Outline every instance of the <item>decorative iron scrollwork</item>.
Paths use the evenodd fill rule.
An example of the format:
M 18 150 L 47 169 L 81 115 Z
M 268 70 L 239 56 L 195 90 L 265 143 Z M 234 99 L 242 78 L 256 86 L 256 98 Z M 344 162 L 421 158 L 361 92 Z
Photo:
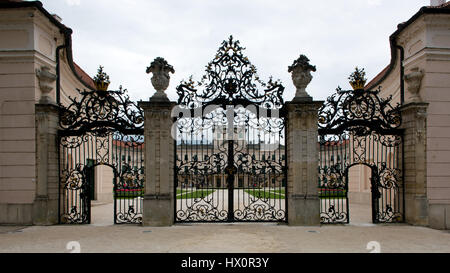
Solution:
M 119 130 L 124 132 L 129 131 L 138 131 L 143 129 L 144 121 L 142 108 L 141 110 L 136 103 L 132 102 L 126 94 L 127 90 L 120 87 L 118 91 L 81 91 L 77 89 L 80 95 L 80 101 L 74 98 L 69 97 L 71 104 L 67 107 L 61 107 L 60 116 L 60 125 L 64 132 L 73 131 L 79 131 L 80 135 L 86 132 L 93 132 L 100 136 L 105 136 L 108 131 L 112 131 Z
M 338 88 L 336 93 L 329 97 L 326 102 L 319 110 L 319 114 L 318 125 L 321 131 L 331 133 L 339 133 L 345 130 L 350 130 L 354 132 L 359 136 L 363 136 L 369 134 L 373 131 L 384 134 L 399 128 L 402 123 L 399 104 L 394 107 L 391 105 L 392 95 L 385 99 L 378 96 L 380 89 L 373 91 L 360 89 L 358 90 L 342 90 Z
M 196 198 L 192 200 L 194 201 L 190 205 L 188 210 L 177 210 L 176 215 L 178 221 L 226 221 L 228 213 L 226 210 L 220 208 L 213 198 L 200 197 L 202 198 Z
M 327 211 L 320 214 L 321 223 L 327 224 L 332 223 L 344 223 L 348 222 L 348 213 L 344 211 L 340 211 L 335 208 L 335 204 L 331 204 L 333 205 L 330 205 Z
M 215 57 L 206 67 L 206 73 L 202 78 L 200 82 L 195 83 L 191 77 L 188 81 L 182 81 L 177 88 L 177 93 L 179 97 L 178 104 L 189 109 L 194 109 L 198 107 L 213 104 L 221 106 L 228 105 L 236 105 L 240 104 L 246 106 L 250 104 L 254 104 L 266 108 L 278 109 L 282 107 L 283 103 L 282 94 L 285 88 L 277 81 L 273 81 L 271 77 L 268 82 L 264 83 L 259 77 L 255 66 L 251 64 L 248 58 L 241 53 L 245 48 L 241 47 L 239 41 L 230 36 L 228 40 L 224 40 Z M 262 93 L 259 91 L 256 83 L 266 89 Z M 204 86 L 203 92 L 199 93 L 197 89 L 200 86 Z
M 85 197 L 87 196 L 88 186 L 86 182 L 85 170 L 84 165 L 80 164 L 76 164 L 72 169 L 68 169 L 63 170 L 61 177 L 63 185 L 63 191 L 68 192 L 72 192 L 79 196 L 80 202 L 76 203 L 72 202 L 70 208 L 66 208 L 69 210 L 63 216 L 62 223 L 78 224 L 82 224 L 88 221 L 89 212 L 89 208 L 88 201 Z

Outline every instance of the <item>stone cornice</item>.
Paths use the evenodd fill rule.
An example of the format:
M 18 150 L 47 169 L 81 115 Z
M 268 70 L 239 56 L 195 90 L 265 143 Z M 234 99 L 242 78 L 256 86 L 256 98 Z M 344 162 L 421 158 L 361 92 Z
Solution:
M 421 108 L 427 108 L 429 104 L 430 103 L 424 102 L 409 102 L 411 103 L 407 103 L 401 106 L 401 110 L 402 112 L 412 110 L 410 109 Z
M 139 107 L 143 108 L 144 111 L 148 109 L 149 110 L 158 109 L 169 109 L 171 110 L 176 104 L 176 102 L 170 101 L 139 101 L 138 104 Z
M 286 107 L 288 111 L 289 112 L 293 111 L 294 112 L 313 112 L 317 113 L 318 109 L 323 105 L 324 101 L 320 101 L 302 102 L 296 102 L 292 101 L 290 102 L 286 102 Z

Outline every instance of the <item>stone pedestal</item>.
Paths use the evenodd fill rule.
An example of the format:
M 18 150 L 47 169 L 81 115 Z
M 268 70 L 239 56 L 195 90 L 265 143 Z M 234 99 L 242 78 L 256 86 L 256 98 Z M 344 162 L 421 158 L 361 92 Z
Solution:
M 404 168 L 403 172 L 404 174 L 403 181 L 405 193 L 405 219 L 407 223 L 415 225 L 428 225 L 428 208 L 427 191 L 426 170 L 427 166 L 426 153 L 427 134 L 426 131 L 427 126 L 426 124 L 428 103 L 418 102 L 413 102 L 403 105 L 401 109 L 402 119 L 402 127 L 404 130 L 404 141 L 403 145 L 404 151 Z
M 171 115 L 172 108 L 176 105 L 173 101 L 152 99 L 148 102 L 139 102 L 139 106 L 144 110 L 145 120 L 144 128 L 145 146 L 145 192 L 143 204 L 143 217 L 142 224 L 145 226 L 171 226 L 174 222 L 174 140 L 171 135 L 172 122 Z
M 288 113 L 286 133 L 287 138 L 288 182 L 288 224 L 294 226 L 305 226 L 320 225 L 320 206 L 318 194 L 318 169 L 317 171 L 319 153 L 318 146 L 318 127 L 317 123 L 318 117 L 318 110 L 323 103 L 319 101 L 305 100 L 296 99 L 286 104 Z
M 54 104 L 36 104 L 35 108 L 36 118 L 36 197 L 33 206 L 33 224 L 38 225 L 49 225 L 58 224 L 59 217 L 58 212 L 58 197 L 59 187 L 58 183 L 59 179 L 58 166 L 58 144 L 57 137 L 59 117 L 58 106 Z

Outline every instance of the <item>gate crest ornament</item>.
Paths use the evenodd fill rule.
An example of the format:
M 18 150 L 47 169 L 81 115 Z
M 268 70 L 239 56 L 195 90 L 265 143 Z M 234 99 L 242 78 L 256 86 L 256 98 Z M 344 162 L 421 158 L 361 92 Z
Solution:
M 96 76 L 93 79 L 93 80 L 98 91 L 105 91 L 107 90 L 110 83 L 109 76 L 103 70 L 104 67 L 103 66 L 99 66 L 98 72 Z
M 350 75 L 348 79 L 350 80 L 349 82 L 353 89 L 356 90 L 364 89 L 365 84 L 367 80 L 365 77 L 365 73 L 364 68 L 360 69 L 357 67 L 356 67 L 354 72 Z
M 378 96 L 380 89 L 376 90 L 342 90 L 339 86 L 334 94 L 329 97 L 319 111 L 319 117 L 318 124 L 320 130 L 325 130 L 330 132 L 344 130 L 343 126 L 353 127 L 355 131 L 359 131 L 361 135 L 370 134 L 371 130 L 381 133 L 400 128 L 401 122 L 400 105 L 391 106 L 392 96 L 382 98 Z M 367 128 L 363 131 L 361 128 Z
M 69 97 L 71 104 L 67 107 L 61 107 L 60 118 L 60 126 L 65 130 L 77 131 L 81 134 L 88 131 L 99 130 L 107 131 L 113 128 L 119 128 L 124 131 L 142 130 L 144 124 L 143 111 L 133 102 L 132 102 L 127 94 L 127 90 L 120 86 L 118 91 L 81 91 L 77 89 L 81 98 L 79 101 L 75 98 Z
M 214 58 L 206 67 L 206 73 L 202 78 L 200 82 L 195 83 L 191 77 L 188 81 L 182 81 L 177 88 L 177 93 L 179 97 L 178 104 L 190 109 L 194 109 L 202 105 L 214 104 L 223 106 L 229 104 L 239 104 L 245 106 L 251 104 L 255 104 L 267 108 L 281 108 L 283 104 L 283 100 L 282 95 L 284 88 L 279 81 L 273 81 L 271 77 L 267 83 L 261 80 L 257 74 L 257 69 L 242 52 L 245 48 L 241 47 L 239 40 L 233 40 L 233 36 L 230 36 L 228 40 L 223 41 Z M 256 83 L 265 88 L 264 92 L 259 91 Z M 197 87 L 204 86 L 203 92 L 199 94 Z

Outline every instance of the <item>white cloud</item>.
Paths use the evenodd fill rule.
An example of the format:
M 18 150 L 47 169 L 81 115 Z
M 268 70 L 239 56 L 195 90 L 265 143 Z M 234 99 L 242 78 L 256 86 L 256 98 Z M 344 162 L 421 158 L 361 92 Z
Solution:
M 81 4 L 81 0 L 65 0 L 68 5 L 71 6 L 79 6 Z
M 382 4 L 382 0 L 367 0 L 367 3 L 371 6 L 380 6 Z

